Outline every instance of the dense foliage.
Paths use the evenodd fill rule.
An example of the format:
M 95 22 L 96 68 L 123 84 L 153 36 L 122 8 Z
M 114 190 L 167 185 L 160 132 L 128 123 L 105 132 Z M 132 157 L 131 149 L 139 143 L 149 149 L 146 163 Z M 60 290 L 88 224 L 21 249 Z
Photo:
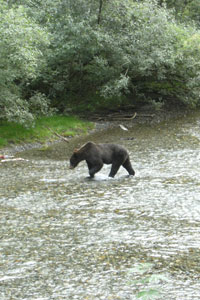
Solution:
M 8 8 L 4 1 L 1 1 L 0 14 L 0 63 L 1 67 L 0 78 L 0 88 L 1 92 L 0 99 L 0 119 L 6 119 L 10 121 L 19 121 L 22 123 L 33 120 L 32 109 L 35 107 L 37 99 L 36 92 L 32 94 L 29 88 L 29 83 L 39 76 L 38 65 L 43 65 L 42 49 L 48 47 L 48 35 L 42 28 L 26 15 L 25 9 L 21 6 L 16 8 Z M 40 112 L 46 109 L 44 107 L 48 105 L 45 96 L 40 103 L 41 108 Z M 29 94 L 29 101 L 27 101 L 26 95 Z M 34 114 L 36 112 L 34 108 Z
M 0 63 L 1 67 L 0 82 L 1 93 L 0 98 L 0 119 L 22 122 L 32 121 L 35 116 L 50 113 L 49 107 L 53 105 L 61 111 L 68 107 L 94 108 L 129 104 L 134 105 L 146 102 L 162 104 L 181 103 L 195 108 L 200 102 L 200 32 L 198 28 L 200 24 L 199 16 L 200 8 L 199 1 L 178 1 L 168 0 L 164 1 L 102 0 L 56 0 L 38 1 L 34 0 L 6 1 L 0 0 Z

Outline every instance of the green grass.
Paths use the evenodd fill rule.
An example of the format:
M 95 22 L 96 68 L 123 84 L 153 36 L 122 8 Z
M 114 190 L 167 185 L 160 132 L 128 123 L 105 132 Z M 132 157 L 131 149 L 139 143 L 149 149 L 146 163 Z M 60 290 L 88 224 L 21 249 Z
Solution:
M 33 128 L 26 128 L 19 124 L 13 123 L 4 122 L 0 122 L 0 148 L 7 146 L 12 143 L 13 144 L 36 142 L 44 142 L 48 140 L 52 141 L 59 138 L 52 133 L 55 132 L 65 137 L 72 136 L 79 134 L 83 134 L 87 132 L 87 130 L 92 128 L 92 123 L 82 121 L 75 117 L 63 116 L 52 116 L 50 117 L 44 117 L 37 119 Z

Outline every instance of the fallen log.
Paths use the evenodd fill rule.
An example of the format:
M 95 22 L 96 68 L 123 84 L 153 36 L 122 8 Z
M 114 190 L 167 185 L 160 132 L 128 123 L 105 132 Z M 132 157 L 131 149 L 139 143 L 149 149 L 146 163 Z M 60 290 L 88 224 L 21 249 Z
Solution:
M 106 115 L 97 115 L 99 114 L 94 115 L 91 117 L 90 118 L 90 119 L 98 122 L 99 121 L 124 121 L 122 120 L 126 121 L 133 120 L 137 115 L 136 111 L 133 115 L 128 114 L 120 113 L 115 112 L 117 113 L 113 113 Z

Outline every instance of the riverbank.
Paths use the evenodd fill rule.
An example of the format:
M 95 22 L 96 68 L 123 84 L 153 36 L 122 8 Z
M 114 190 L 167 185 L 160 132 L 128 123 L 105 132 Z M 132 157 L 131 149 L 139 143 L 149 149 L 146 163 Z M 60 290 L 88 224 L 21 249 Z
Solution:
M 78 117 L 72 116 L 62 116 L 44 117 L 36 121 L 35 127 L 27 129 L 17 124 L 2 124 L 0 127 L 0 154 L 10 155 L 30 149 L 37 148 L 46 148 L 51 145 L 62 141 L 64 136 L 69 142 L 74 137 L 90 134 L 95 131 L 103 130 L 112 127 L 119 127 L 120 124 L 125 128 L 130 128 L 137 124 L 142 124 L 147 123 L 151 125 L 167 121 L 167 120 L 186 116 L 189 112 L 180 108 L 176 109 L 161 109 L 157 110 L 154 108 L 149 106 L 145 106 L 137 110 L 132 108 L 124 110 L 102 111 L 98 113 L 88 114 L 79 114 Z
M 56 115 L 58 116 L 43 117 L 35 121 L 35 126 L 30 128 L 26 128 L 19 124 L 9 123 L 4 122 L 0 124 L 0 154 L 11 154 L 32 148 L 37 148 L 46 147 L 51 144 L 56 142 L 64 138 L 68 141 L 70 139 L 74 136 L 86 134 L 90 130 L 94 127 L 93 123 L 85 120 L 82 120 L 74 116 L 60 116 Z

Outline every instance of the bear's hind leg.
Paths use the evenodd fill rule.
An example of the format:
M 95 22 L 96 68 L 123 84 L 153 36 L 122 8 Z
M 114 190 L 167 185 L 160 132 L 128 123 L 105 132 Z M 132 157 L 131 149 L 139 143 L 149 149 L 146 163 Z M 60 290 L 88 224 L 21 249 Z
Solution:
M 120 163 L 113 163 L 111 169 L 109 176 L 110 177 L 114 178 L 114 177 L 118 171 L 121 165 Z

